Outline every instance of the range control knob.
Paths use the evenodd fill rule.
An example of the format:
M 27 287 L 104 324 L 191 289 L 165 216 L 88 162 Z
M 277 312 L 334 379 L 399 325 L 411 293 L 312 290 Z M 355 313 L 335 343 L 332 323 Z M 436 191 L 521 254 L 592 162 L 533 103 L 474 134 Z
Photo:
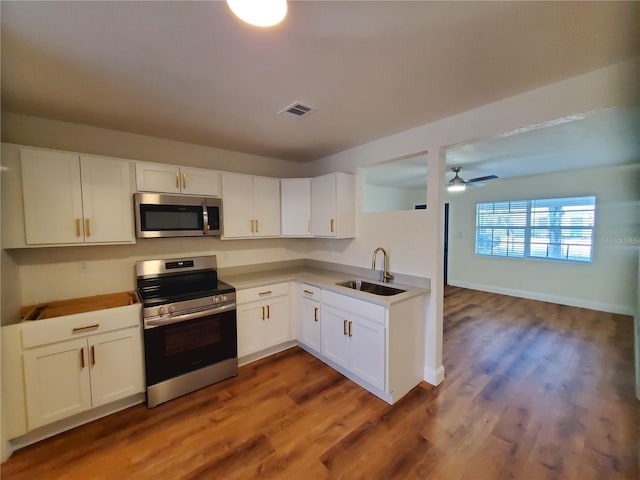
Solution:
M 161 307 L 158 308 L 158 315 L 162 316 L 162 314 L 163 316 L 166 312 L 165 308 L 161 306 Z
M 175 307 L 172 305 L 171 304 L 168 308 L 169 313 L 173 313 L 175 311 Z

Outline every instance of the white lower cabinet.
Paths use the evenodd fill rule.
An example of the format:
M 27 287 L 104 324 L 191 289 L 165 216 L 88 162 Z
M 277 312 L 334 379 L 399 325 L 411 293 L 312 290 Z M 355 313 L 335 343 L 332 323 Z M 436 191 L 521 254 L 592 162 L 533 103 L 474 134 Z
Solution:
M 349 370 L 359 377 L 377 388 L 384 390 L 385 386 L 385 326 L 371 321 L 351 312 L 340 310 L 332 306 L 324 305 L 322 313 L 322 352 L 329 359 Z
M 141 359 L 141 337 L 138 326 L 125 329 L 23 350 L 23 354 L 28 428 L 33 429 L 144 390 Z
M 27 350 L 23 353 L 25 380 L 27 415 L 29 429 L 33 429 L 52 422 L 86 410 L 91 407 L 91 389 L 89 373 L 87 366 L 87 339 L 77 339 Z
M 424 324 L 425 296 L 418 296 L 389 304 L 385 306 L 332 291 L 321 289 L 321 311 L 320 322 L 321 342 L 318 357 L 354 381 L 389 403 L 394 403 L 423 380 L 424 372 Z M 309 341 L 304 341 L 304 333 L 300 340 L 302 344 L 309 345 Z
M 303 283 L 300 298 L 300 306 L 298 328 L 298 340 L 308 347 L 317 352 L 321 352 L 321 317 L 320 288 Z
M 238 356 L 241 357 L 258 352 L 277 345 L 285 343 L 291 340 L 289 292 L 289 283 L 283 283 L 242 290 L 238 290 L 236 294 L 237 304 L 238 347 Z

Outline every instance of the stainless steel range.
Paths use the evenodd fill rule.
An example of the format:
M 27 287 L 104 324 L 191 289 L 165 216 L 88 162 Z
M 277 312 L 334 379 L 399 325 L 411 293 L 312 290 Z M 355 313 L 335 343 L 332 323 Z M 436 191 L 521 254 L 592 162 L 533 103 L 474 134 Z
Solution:
M 235 288 L 217 279 L 216 256 L 196 257 L 136 262 L 137 288 L 143 304 L 145 363 L 147 391 L 147 405 L 151 407 L 237 374 L 238 365 L 237 352 L 236 296 Z

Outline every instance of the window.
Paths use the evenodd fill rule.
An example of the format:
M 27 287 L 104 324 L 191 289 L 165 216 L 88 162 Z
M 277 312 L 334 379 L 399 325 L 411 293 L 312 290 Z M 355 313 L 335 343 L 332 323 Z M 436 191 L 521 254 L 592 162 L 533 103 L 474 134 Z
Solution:
M 484 203 L 476 204 L 476 254 L 495 256 L 541 258 L 570 261 L 591 262 L 593 242 L 595 214 L 595 196 L 575 197 Z

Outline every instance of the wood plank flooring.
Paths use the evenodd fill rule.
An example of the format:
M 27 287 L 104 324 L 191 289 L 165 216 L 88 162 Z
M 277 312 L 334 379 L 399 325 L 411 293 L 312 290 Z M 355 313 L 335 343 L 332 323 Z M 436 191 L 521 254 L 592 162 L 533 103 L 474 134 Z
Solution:
M 253 479 L 353 479 L 640 479 L 640 403 L 634 396 L 632 321 L 629 317 L 457 288 L 447 287 L 445 301 L 444 361 L 447 378 L 438 388 L 422 383 L 393 407 L 386 404 L 297 347 L 240 369 L 239 376 L 151 409 L 136 406 L 20 450 L 1 467 L 1 479 Z

